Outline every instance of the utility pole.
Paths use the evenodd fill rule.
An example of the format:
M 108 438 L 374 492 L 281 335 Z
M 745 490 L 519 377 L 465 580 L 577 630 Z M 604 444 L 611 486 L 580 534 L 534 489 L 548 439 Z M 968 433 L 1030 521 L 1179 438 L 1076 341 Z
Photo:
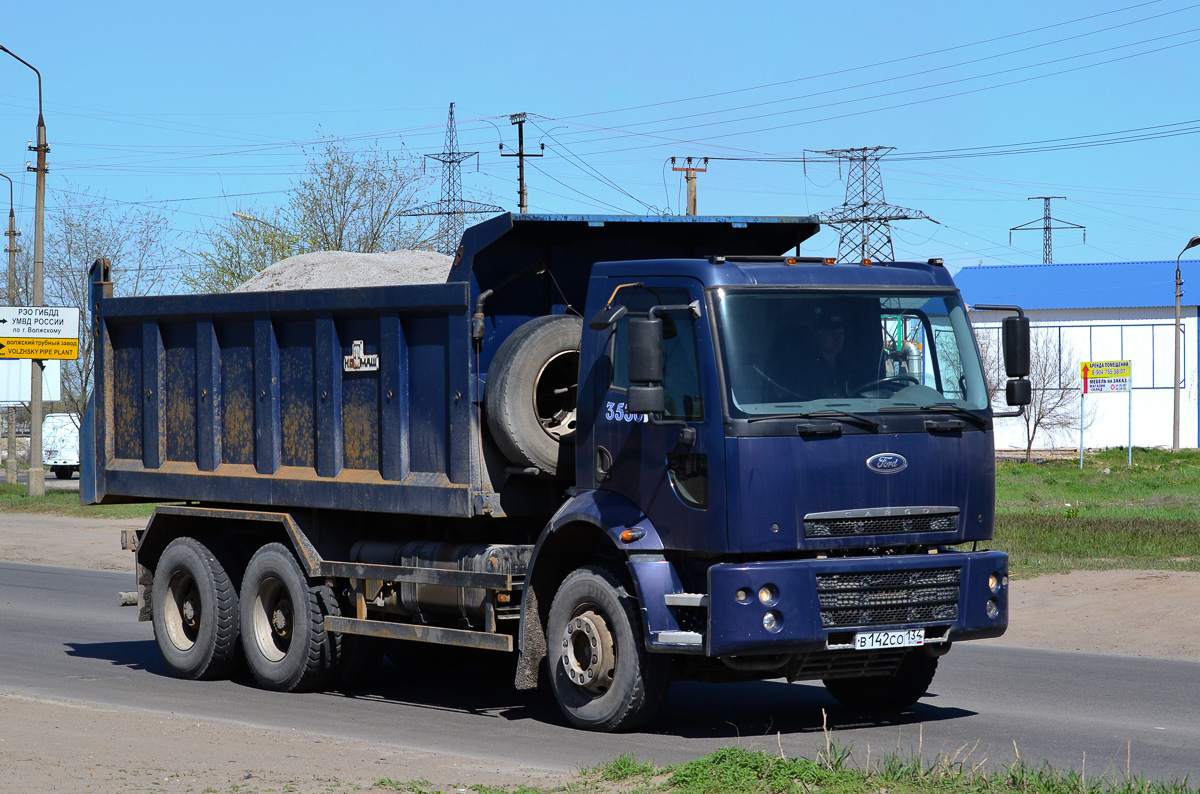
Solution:
M 1175 276 L 1175 313 L 1174 317 L 1175 329 L 1173 400 L 1173 420 L 1172 453 L 1178 453 L 1180 449 L 1180 389 L 1182 378 L 1181 325 L 1181 300 L 1183 293 L 1183 280 L 1181 276 L 1181 258 L 1183 253 L 1196 246 L 1200 245 L 1200 234 L 1192 237 L 1177 257 L 1177 266 Z
M 684 172 L 687 186 L 687 203 L 686 216 L 697 216 L 697 174 L 707 172 L 708 158 L 703 158 L 704 167 L 693 166 L 693 157 L 687 157 L 685 161 L 685 167 L 675 167 L 676 157 L 671 157 L 672 171 L 679 172 Z
M 5 250 L 8 254 L 8 302 L 10 306 L 16 306 L 16 257 L 19 250 L 16 239 L 20 234 L 15 225 L 15 217 L 13 197 L 13 183 L 10 177 L 0 174 L 4 178 L 10 182 L 10 208 L 7 231 L 5 232 L 8 242 Z M 7 445 L 6 482 L 12 484 L 17 483 L 16 420 L 16 406 L 10 406 L 7 410 Z
M 1044 213 L 1040 223 L 1043 233 L 1043 264 L 1053 264 L 1052 229 L 1078 229 L 1083 230 L 1083 242 L 1086 242 L 1086 230 L 1084 226 L 1052 218 L 1050 202 L 1055 199 L 1064 199 L 1067 197 L 1057 196 L 1041 196 L 1037 197 L 1030 197 L 1026 200 L 1042 200 L 1044 204 Z M 1038 221 L 1036 220 L 1010 228 L 1010 245 L 1012 244 L 1012 231 L 1035 230 Z M 1053 226 L 1054 223 L 1064 224 L 1059 226 Z
M 895 261 L 889 223 L 893 221 L 922 219 L 938 223 L 921 211 L 891 205 L 886 202 L 879 161 L 895 147 L 866 147 L 820 151 L 819 153 L 847 161 L 846 198 L 842 206 L 819 213 L 821 220 L 828 225 L 840 227 L 838 261 L 843 263 L 875 261 Z
M 446 141 L 443 153 L 424 155 L 442 164 L 442 190 L 440 200 L 401 212 L 400 216 L 438 216 L 438 252 L 451 256 L 455 255 L 466 225 L 466 214 L 480 215 L 506 212 L 502 207 L 462 199 L 461 163 L 479 152 L 459 152 L 453 101 L 450 105 L 446 133 Z
M 45 179 L 48 171 L 46 157 L 49 150 L 43 113 L 41 76 L 37 69 L 1 44 L 0 50 L 7 53 L 35 72 L 38 80 L 39 113 L 37 127 L 37 144 L 28 148 L 37 154 L 37 166 L 26 168 L 36 172 L 33 272 L 33 305 L 40 308 L 43 304 L 44 222 L 45 196 Z M 42 385 L 43 361 L 35 358 L 31 363 L 31 411 L 30 452 L 27 496 L 44 496 L 44 473 L 42 451 Z
M 519 214 L 526 214 L 528 210 L 527 192 L 526 188 L 524 158 L 529 157 L 543 157 L 542 153 L 530 154 L 525 152 L 524 145 L 523 127 L 526 120 L 527 113 L 522 112 L 510 115 L 510 124 L 518 126 L 518 151 L 514 153 L 503 153 L 504 144 L 500 143 L 501 156 L 518 157 L 519 167 Z M 543 142 L 540 149 L 544 152 L 545 146 Z

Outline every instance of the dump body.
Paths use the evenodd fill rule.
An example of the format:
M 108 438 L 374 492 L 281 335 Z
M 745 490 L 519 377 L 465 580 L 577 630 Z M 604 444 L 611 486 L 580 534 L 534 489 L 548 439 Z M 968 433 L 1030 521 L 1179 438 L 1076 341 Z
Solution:
M 469 229 L 446 284 L 113 299 L 105 267 L 94 269 L 95 405 L 84 439 L 90 448 L 80 490 L 84 503 L 185 500 L 229 504 L 454 517 L 521 515 L 549 517 L 561 504 L 561 488 L 507 475 L 482 438 L 480 411 L 489 363 L 504 340 L 530 318 L 583 309 L 592 264 L 600 259 L 647 255 L 703 255 L 732 247 L 752 253 L 780 253 L 816 231 L 812 219 L 548 217 L 502 216 Z M 483 293 L 486 313 L 474 320 Z

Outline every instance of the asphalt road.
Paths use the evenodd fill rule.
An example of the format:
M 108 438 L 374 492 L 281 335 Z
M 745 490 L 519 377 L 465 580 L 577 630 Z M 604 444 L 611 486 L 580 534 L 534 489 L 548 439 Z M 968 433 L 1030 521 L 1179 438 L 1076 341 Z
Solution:
M 184 682 L 165 675 L 148 624 L 137 622 L 134 609 L 116 607 L 116 591 L 133 589 L 132 574 L 0 563 L 0 689 L 289 729 L 561 770 L 601 764 L 624 752 L 661 764 L 695 758 L 727 745 L 809 756 L 824 746 L 823 709 L 834 739 L 851 747 L 859 762 L 899 748 L 906 754 L 920 745 L 926 758 L 972 750 L 971 761 L 1006 765 L 1014 760 L 1014 743 L 1024 761 L 1080 770 L 1085 760 L 1089 778 L 1117 769 L 1159 778 L 1200 780 L 1200 720 L 1196 720 L 1200 663 L 963 644 L 944 657 L 930 697 L 897 719 L 871 720 L 839 708 L 818 684 L 788 684 L 778 681 L 736 685 L 676 684 L 661 715 L 646 733 L 613 736 L 579 732 L 566 725 L 546 692 L 522 693 L 511 689 L 511 658 L 494 655 L 464 657 L 433 672 L 386 665 L 379 680 L 357 691 L 295 695 L 262 692 L 243 682 Z
M 79 473 L 72 473 L 72 477 L 64 480 L 57 477 L 54 473 L 47 471 L 44 477 L 44 486 L 46 490 L 79 490 Z M 28 482 L 28 470 L 18 470 L 17 479 L 18 484 L 27 486 Z M 0 468 L 0 479 L 5 476 L 3 470 Z

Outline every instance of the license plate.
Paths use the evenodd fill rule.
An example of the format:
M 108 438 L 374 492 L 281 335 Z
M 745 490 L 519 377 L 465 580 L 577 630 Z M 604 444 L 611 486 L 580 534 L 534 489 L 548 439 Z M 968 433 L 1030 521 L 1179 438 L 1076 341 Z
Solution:
M 924 644 L 924 629 L 911 629 L 907 630 L 900 630 L 865 632 L 855 633 L 853 644 L 856 650 L 872 650 L 920 646 Z

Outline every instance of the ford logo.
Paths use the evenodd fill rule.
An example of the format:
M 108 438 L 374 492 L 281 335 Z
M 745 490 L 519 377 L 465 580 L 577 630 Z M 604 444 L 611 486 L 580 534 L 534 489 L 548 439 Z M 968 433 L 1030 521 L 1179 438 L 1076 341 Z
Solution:
M 875 472 L 883 474 L 890 474 L 898 472 L 906 468 L 908 463 L 905 457 L 897 453 L 879 453 L 867 459 L 866 464 L 868 468 Z

